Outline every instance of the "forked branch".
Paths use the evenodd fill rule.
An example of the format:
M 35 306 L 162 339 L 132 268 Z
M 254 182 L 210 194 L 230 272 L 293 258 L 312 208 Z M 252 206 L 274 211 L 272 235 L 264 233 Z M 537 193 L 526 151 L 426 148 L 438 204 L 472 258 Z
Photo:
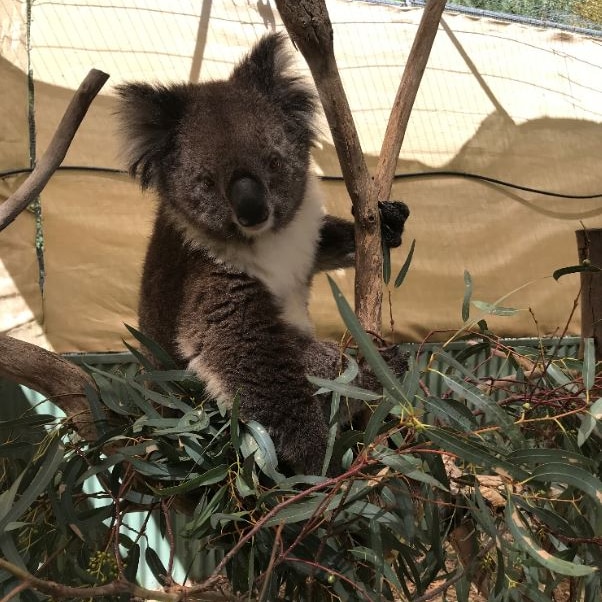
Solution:
M 381 333 L 382 275 L 382 255 L 378 201 L 389 198 L 398 157 L 413 105 L 438 27 L 446 0 L 428 0 L 399 87 L 383 143 L 376 174 L 372 180 L 368 171 L 357 132 L 336 63 L 333 45 L 333 29 L 324 0 L 299 0 L 295 2 L 276 0 L 277 7 L 290 36 L 302 53 L 312 73 L 329 125 L 349 195 L 353 204 L 356 223 L 356 273 L 355 296 L 356 313 L 364 329 L 377 334 Z

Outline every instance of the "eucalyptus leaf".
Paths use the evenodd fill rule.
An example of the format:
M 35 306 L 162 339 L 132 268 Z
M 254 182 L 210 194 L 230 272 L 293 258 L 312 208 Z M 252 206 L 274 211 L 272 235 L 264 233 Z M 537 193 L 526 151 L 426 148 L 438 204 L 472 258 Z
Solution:
M 7 524 L 16 520 L 21 517 L 36 499 L 45 489 L 54 476 L 64 457 L 64 447 L 58 437 L 54 437 L 47 448 L 38 469 L 32 477 L 28 479 L 26 488 L 16 500 L 0 520 L 0 533 L 5 529 Z
M 468 322 L 470 315 L 470 303 L 472 295 L 473 284 L 471 275 L 466 269 L 464 272 L 464 293 L 461 313 L 463 322 Z
M 504 477 L 511 478 L 522 481 L 529 477 L 528 473 L 519 467 L 503 458 L 494 456 L 487 448 L 479 443 L 472 437 L 467 437 L 463 436 L 459 433 L 454 433 L 449 430 L 433 427 L 428 427 L 423 431 L 424 435 L 430 439 L 437 445 L 459 457 L 463 461 L 487 468 Z
M 572 486 L 584 492 L 600 505 L 602 505 L 602 481 L 588 471 L 579 466 L 569 465 L 558 462 L 552 462 L 543 464 L 534 469 L 529 480 L 554 483 L 564 483 Z
M 507 525 L 517 544 L 538 563 L 553 572 L 572 577 L 580 577 L 592 574 L 597 571 L 594 567 L 568 562 L 552 555 L 543 549 L 535 540 L 523 522 L 521 515 L 514 505 L 510 497 L 507 503 L 505 516 Z
M 6 432 L 10 431 L 21 432 L 26 432 L 38 426 L 44 426 L 56 422 L 57 418 L 55 416 L 48 414 L 34 414 L 32 415 L 24 415 L 18 418 L 0 421 L 0 432 Z
M 583 446 L 599 423 L 602 419 L 602 398 L 598 398 L 591 406 L 587 412 L 581 416 L 581 424 L 578 430 L 577 437 L 577 442 L 579 447 Z
M 403 393 L 400 382 L 381 356 L 378 352 L 372 341 L 362 328 L 356 316 L 333 279 L 329 275 L 328 280 L 330 285 L 337 305 L 344 321 L 354 338 L 363 355 L 381 384 L 393 399 L 399 401 L 403 401 Z
M 582 375 L 584 384 L 586 391 L 590 391 L 594 383 L 595 377 L 595 369 L 596 365 L 595 356 L 595 346 L 593 338 L 583 338 L 583 350 L 584 354 Z
M 376 401 L 382 398 L 383 395 L 348 384 L 322 378 L 310 376 L 308 374 L 307 378 L 311 383 L 320 388 L 316 393 L 317 394 L 323 393 L 328 391 L 332 392 L 336 392 L 343 396 L 365 401 Z
M 382 240 L 382 253 L 383 263 L 382 267 L 383 275 L 383 280 L 386 286 L 388 285 L 390 280 L 391 274 L 391 263 L 390 248 Z
M 223 481 L 228 475 L 228 467 L 224 464 L 213 468 L 200 475 L 194 477 L 175 486 L 162 488 L 156 488 L 149 484 L 149 488 L 159 497 L 171 497 L 192 491 L 202 486 L 206 487 Z
M 409 270 L 413 257 L 415 249 L 416 240 L 412 240 L 408 254 L 395 280 L 394 285 L 395 288 L 399 288 L 404 281 L 407 274 Z
M 138 330 L 126 324 L 125 326 L 132 336 L 149 351 L 150 351 L 155 359 L 159 361 L 163 368 L 168 369 L 178 370 L 179 368 L 175 362 L 171 357 L 160 345 Z
M 338 494 L 329 498 L 322 493 L 317 493 L 296 503 L 288 505 L 280 510 L 263 524 L 265 529 L 283 523 L 288 525 L 307 520 L 314 516 L 320 515 L 339 506 L 343 498 L 343 494 Z
M 517 314 L 520 310 L 514 308 L 506 307 L 501 306 L 478 300 L 472 300 L 471 304 L 481 311 L 485 312 L 492 315 L 501 316 L 512 316 Z
M 423 400 L 424 408 L 439 419 L 457 429 L 467 432 L 471 432 L 476 426 L 476 420 L 472 412 L 461 403 L 453 399 L 436 398 L 429 396 Z
M 167 570 L 163 564 L 159 556 L 155 550 L 149 546 L 145 549 L 145 560 L 153 575 L 160 585 L 164 586 L 168 585 L 168 577 Z
M 259 450 L 255 454 L 255 460 L 262 471 L 276 482 L 281 482 L 285 476 L 278 472 L 278 460 L 274 444 L 268 432 L 260 423 L 250 420 L 245 423 L 245 426 L 256 442 Z
M 519 430 L 512 419 L 503 409 L 498 406 L 497 402 L 480 391 L 478 388 L 471 384 L 443 374 L 441 374 L 442 379 L 448 387 L 474 405 L 485 412 L 486 416 L 494 423 L 500 426 L 503 432 L 512 440 L 515 445 L 521 445 L 523 438 Z

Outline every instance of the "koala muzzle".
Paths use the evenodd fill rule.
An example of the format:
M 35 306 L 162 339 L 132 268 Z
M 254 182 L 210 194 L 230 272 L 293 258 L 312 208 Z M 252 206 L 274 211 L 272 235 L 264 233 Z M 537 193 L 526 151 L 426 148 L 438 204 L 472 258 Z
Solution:
M 248 175 L 232 178 L 228 188 L 227 195 L 235 214 L 237 220 L 241 226 L 249 228 L 260 225 L 268 220 L 270 212 L 265 196 L 265 190 L 262 184 L 254 178 Z

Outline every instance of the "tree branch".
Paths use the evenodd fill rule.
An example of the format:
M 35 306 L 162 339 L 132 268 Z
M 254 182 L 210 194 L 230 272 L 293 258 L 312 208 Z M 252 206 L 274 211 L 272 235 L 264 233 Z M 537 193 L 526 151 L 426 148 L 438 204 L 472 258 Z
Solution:
M 300 0 L 296 2 L 276 0 L 277 7 L 290 36 L 303 55 L 312 73 L 332 135 L 347 189 L 353 205 L 355 218 L 356 260 L 355 301 L 356 312 L 364 329 L 377 334 L 381 333 L 382 275 L 382 254 L 378 201 L 389 198 L 398 157 L 416 95 L 433 43 L 446 0 L 428 0 L 400 84 L 387 127 L 374 180 L 370 178 L 357 132 L 336 63 L 333 44 L 333 29 L 324 0 Z
M 107 80 L 109 76 L 98 70 L 92 69 L 80 85 L 68 106 L 58 127 L 46 151 L 24 183 L 0 206 L 0 231 L 7 227 L 41 192 L 63 160 L 72 141 L 91 103 Z
M 83 439 L 93 441 L 98 437 L 85 392 L 87 386 L 95 387 L 94 382 L 87 374 L 58 355 L 34 345 L 0 334 L 0 375 L 31 388 L 45 395 L 66 413 Z M 91 103 L 110 76 L 93 68 L 76 91 L 64 114 L 46 151 L 24 183 L 0 207 L 0 231 L 7 227 L 41 192 L 63 160 L 72 141 Z
M 84 440 L 93 441 L 97 439 L 97 434 L 90 408 L 85 392 L 88 386 L 96 389 L 94 382 L 85 372 L 59 355 L 32 344 L 18 340 L 4 334 L 0 334 L 0 376 L 31 388 L 43 394 L 58 406 L 71 419 L 76 430 Z

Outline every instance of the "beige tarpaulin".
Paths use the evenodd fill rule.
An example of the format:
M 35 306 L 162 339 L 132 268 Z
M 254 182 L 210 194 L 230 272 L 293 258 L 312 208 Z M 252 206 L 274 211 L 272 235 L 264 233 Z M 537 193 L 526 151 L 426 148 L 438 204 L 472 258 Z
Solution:
M 580 281 L 574 274 L 555 282 L 550 276 L 555 269 L 578 262 L 574 232 L 578 227 L 602 227 L 602 199 L 575 200 L 521 191 L 458 176 L 423 177 L 415 174 L 427 171 L 470 172 L 537 189 L 575 195 L 602 194 L 602 40 L 556 30 L 446 13 L 419 93 L 399 161 L 397 179 L 392 197 L 405 200 L 412 210 L 402 250 L 393 252 L 394 276 L 415 238 L 417 250 L 406 282 L 391 294 L 395 334 L 399 340 L 423 340 L 430 332 L 460 329 L 465 269 L 472 275 L 475 299 L 521 309 L 513 317 L 485 317 L 498 334 L 509 336 L 547 335 L 562 332 L 569 319 Z M 25 1 L 0 0 L 0 172 L 29 167 L 31 143 L 39 156 L 43 152 L 73 91 L 93 66 L 112 76 L 93 106 L 64 161 L 67 166 L 119 168 L 112 86 L 126 79 L 158 81 L 202 80 L 224 76 L 260 34 L 282 26 L 272 3 L 267 0 L 178 1 L 174 0 L 70 0 L 32 4 L 29 45 Z M 138 281 L 153 210 L 152 194 L 142 195 L 124 175 L 68 170 L 58 172 L 41 196 L 45 270 L 44 296 L 38 285 L 34 215 L 28 212 L 0 234 L 0 330 L 64 351 L 122 350 L 123 322 L 135 325 Z M 422 11 L 357 1 L 331 0 L 327 3 L 334 23 L 337 58 L 368 160 L 374 165 L 403 66 Z M 312 310 L 319 332 L 336 336 L 342 325 L 323 275 L 314 284 Z M 327 134 L 315 155 L 317 173 L 331 177 L 341 174 Z M 328 180 L 323 185 L 329 209 L 349 216 L 349 204 L 343 183 Z M 24 175 L 0 178 L 0 201 L 17 187 Z M 352 272 L 334 274 L 351 300 Z M 569 333 L 579 333 L 578 311 L 569 324 Z M 32 99 L 27 82 L 30 69 L 34 80 Z M 389 333 L 389 307 L 385 308 L 385 332 Z M 474 306 L 470 317 L 480 317 Z

